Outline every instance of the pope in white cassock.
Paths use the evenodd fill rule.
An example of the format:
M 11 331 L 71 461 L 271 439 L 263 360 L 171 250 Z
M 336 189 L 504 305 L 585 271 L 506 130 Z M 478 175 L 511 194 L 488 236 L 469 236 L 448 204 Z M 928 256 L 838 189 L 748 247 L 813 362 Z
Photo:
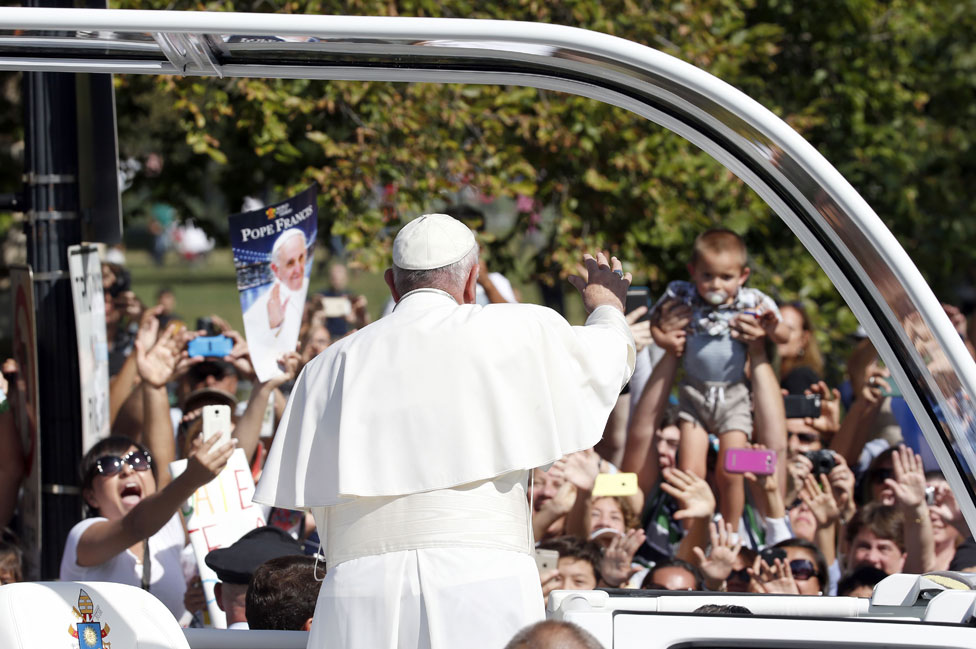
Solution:
M 266 381 L 281 372 L 276 361 L 280 355 L 295 350 L 300 330 L 308 284 L 306 273 L 307 242 L 304 232 L 296 227 L 285 231 L 276 239 L 271 252 L 271 269 L 275 278 L 272 287 L 256 299 L 243 315 L 246 337 L 253 365 L 260 381 Z
M 548 307 L 520 304 L 475 305 L 479 251 L 471 230 L 449 216 L 431 213 L 406 224 L 396 238 L 386 281 L 397 304 L 392 314 L 337 342 L 306 365 L 296 381 L 254 498 L 259 503 L 313 511 L 329 569 L 318 599 L 308 646 L 312 648 L 413 649 L 502 648 L 519 629 L 544 617 L 526 490 L 529 471 L 597 443 L 616 398 L 634 370 L 635 345 L 622 311 L 630 274 L 622 276 L 619 260 L 584 256 L 588 278 L 573 278 L 589 315 L 585 326 L 573 327 Z

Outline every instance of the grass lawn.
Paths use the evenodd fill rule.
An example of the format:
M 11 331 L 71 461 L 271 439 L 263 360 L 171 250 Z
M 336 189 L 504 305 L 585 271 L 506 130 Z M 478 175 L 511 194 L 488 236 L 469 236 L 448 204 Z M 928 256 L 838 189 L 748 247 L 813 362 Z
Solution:
M 132 276 L 132 289 L 147 306 L 155 304 L 158 290 L 165 286 L 173 290 L 176 300 L 176 311 L 190 327 L 194 326 L 197 318 L 217 313 L 243 334 L 242 318 L 231 251 L 227 248 L 212 251 L 206 259 L 193 263 L 185 262 L 172 253 L 168 256 L 166 266 L 156 267 L 147 251 L 131 250 L 127 252 L 127 264 Z M 378 318 L 389 295 L 382 274 L 350 271 L 350 291 L 366 295 L 372 319 Z M 577 296 L 568 294 L 571 288 L 567 285 L 567 309 L 571 322 L 578 324 L 582 322 L 582 306 Z M 539 302 L 539 291 L 535 285 L 516 286 L 525 302 Z M 310 293 L 327 288 L 327 274 L 313 271 L 310 281 Z

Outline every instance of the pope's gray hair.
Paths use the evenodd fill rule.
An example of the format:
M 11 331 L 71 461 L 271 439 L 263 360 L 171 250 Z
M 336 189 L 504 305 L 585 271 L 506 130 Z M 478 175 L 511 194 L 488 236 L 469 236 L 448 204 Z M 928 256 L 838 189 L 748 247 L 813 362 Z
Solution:
M 426 270 L 408 270 L 397 267 L 394 263 L 392 268 L 393 272 L 394 285 L 398 293 L 402 296 L 411 291 L 421 288 L 437 288 L 450 293 L 463 290 L 466 281 L 472 267 L 477 265 L 479 249 L 476 244 L 467 254 L 458 261 L 452 264 L 438 268 Z

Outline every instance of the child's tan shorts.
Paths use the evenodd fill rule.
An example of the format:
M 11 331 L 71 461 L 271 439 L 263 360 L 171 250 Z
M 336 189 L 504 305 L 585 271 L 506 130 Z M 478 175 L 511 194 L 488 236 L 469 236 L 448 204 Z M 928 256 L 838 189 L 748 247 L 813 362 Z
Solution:
M 733 431 L 742 431 L 751 439 L 753 426 L 752 419 L 751 397 L 748 385 L 744 382 L 731 383 L 719 382 L 701 382 L 686 378 L 679 384 L 679 417 L 697 424 L 710 433 L 717 435 Z

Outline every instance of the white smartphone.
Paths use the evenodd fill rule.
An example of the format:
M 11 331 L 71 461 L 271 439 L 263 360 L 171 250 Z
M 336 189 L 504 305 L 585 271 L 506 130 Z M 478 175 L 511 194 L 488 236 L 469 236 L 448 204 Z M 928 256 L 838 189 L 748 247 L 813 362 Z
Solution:
M 210 405 L 203 407 L 203 412 L 202 417 L 203 421 L 202 436 L 204 442 L 208 441 L 211 437 L 218 436 L 223 438 L 215 444 L 219 446 L 230 440 L 231 422 L 231 410 L 229 406 L 225 405 Z
M 552 570 L 557 569 L 559 556 L 558 552 L 554 550 L 546 550 L 534 549 L 534 556 L 538 570 L 541 573 Z

